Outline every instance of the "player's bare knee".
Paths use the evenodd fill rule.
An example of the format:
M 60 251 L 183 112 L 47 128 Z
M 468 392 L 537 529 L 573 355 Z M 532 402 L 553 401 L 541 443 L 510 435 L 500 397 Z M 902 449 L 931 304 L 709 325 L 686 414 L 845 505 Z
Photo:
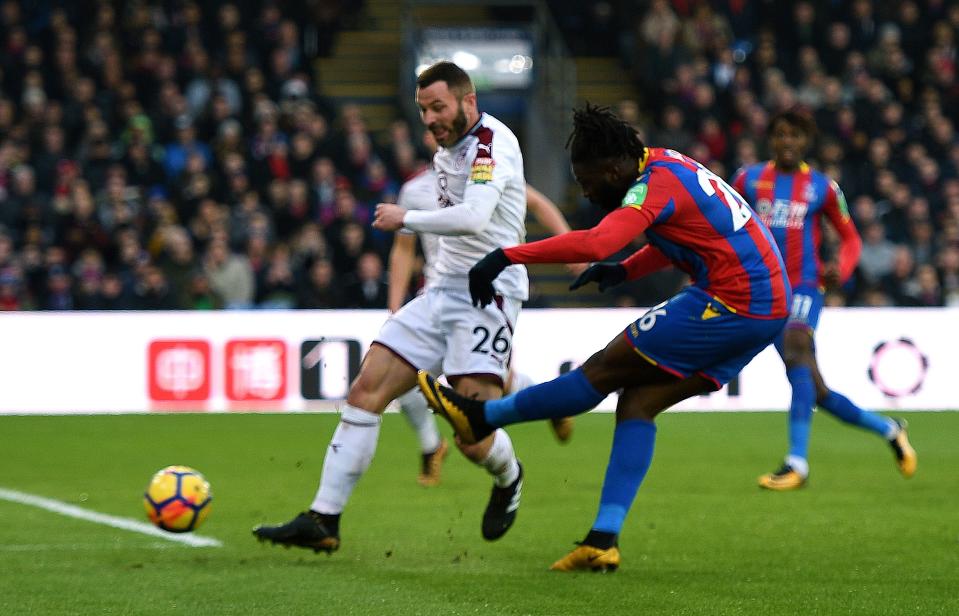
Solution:
M 814 368 L 815 361 L 815 357 L 810 349 L 801 344 L 788 344 L 784 344 L 783 357 L 784 364 L 787 369 L 802 367 Z
M 372 412 L 381 413 L 385 410 L 385 406 L 389 403 L 389 400 L 382 400 L 382 396 L 373 382 L 373 380 L 361 373 L 351 386 L 346 400 L 347 404 Z
M 627 420 L 633 420 L 637 419 L 646 421 L 653 422 L 657 416 L 664 410 L 647 404 L 638 404 L 634 403 L 625 407 L 617 408 L 616 413 L 616 422 L 620 423 Z
M 808 332 L 801 329 L 788 329 L 785 333 L 783 339 L 783 359 L 787 368 L 802 366 L 807 366 L 811 367 L 815 360 L 812 344 L 812 340 Z
M 622 365 L 611 362 L 607 348 L 593 354 L 581 367 L 586 378 L 595 389 L 601 393 L 609 393 L 618 389 L 622 386 L 622 376 L 620 373 Z

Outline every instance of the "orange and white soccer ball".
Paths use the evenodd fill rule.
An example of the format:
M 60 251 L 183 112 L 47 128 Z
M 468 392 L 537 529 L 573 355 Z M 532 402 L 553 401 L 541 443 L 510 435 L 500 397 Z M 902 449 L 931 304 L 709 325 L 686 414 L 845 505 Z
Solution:
M 201 473 L 189 467 L 176 465 L 164 468 L 154 474 L 144 494 L 144 507 L 151 522 L 163 530 L 179 533 L 193 531 L 201 525 L 209 513 L 212 496 L 210 484 Z

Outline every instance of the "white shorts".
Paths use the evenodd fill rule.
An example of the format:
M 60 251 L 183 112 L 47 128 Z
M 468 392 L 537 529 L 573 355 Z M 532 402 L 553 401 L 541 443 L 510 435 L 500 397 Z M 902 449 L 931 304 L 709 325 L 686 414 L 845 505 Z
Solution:
M 512 345 L 512 336 L 521 305 L 520 300 L 497 297 L 497 301 L 481 309 L 473 306 L 467 290 L 431 288 L 396 312 L 384 323 L 375 341 L 389 349 L 416 369 L 423 369 L 435 374 L 444 374 L 448 377 L 484 374 L 492 375 L 505 382 L 508 374 Z

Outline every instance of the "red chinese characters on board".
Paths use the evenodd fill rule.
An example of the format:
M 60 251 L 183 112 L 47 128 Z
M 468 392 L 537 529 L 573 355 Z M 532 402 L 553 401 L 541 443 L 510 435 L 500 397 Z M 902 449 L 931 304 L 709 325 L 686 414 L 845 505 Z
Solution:
M 228 341 L 225 348 L 225 394 L 227 399 L 233 401 L 273 401 L 285 399 L 287 390 L 286 349 L 285 341 L 278 339 L 243 339 Z
M 209 341 L 195 339 L 155 340 L 150 343 L 148 351 L 148 377 L 150 398 L 155 401 L 183 402 L 204 401 L 210 397 L 211 366 L 211 351 Z

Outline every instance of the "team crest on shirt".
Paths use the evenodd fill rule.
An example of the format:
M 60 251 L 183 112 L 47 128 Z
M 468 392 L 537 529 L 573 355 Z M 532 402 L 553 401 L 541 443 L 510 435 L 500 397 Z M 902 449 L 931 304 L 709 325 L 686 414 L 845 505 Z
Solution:
M 465 161 L 467 154 L 467 149 L 463 149 L 457 157 L 454 162 L 454 169 L 458 171 L 463 169 L 465 165 Z
M 622 202 L 622 207 L 632 207 L 641 206 L 645 201 L 648 191 L 648 185 L 644 183 L 640 183 L 633 186 L 626 194 Z
M 495 163 L 491 157 L 481 157 L 474 158 L 469 179 L 472 183 L 486 183 L 492 181 L 493 177 L 493 170 Z
M 806 187 L 804 196 L 804 200 L 808 203 L 815 203 L 817 195 L 816 190 L 814 185 L 810 182 Z

